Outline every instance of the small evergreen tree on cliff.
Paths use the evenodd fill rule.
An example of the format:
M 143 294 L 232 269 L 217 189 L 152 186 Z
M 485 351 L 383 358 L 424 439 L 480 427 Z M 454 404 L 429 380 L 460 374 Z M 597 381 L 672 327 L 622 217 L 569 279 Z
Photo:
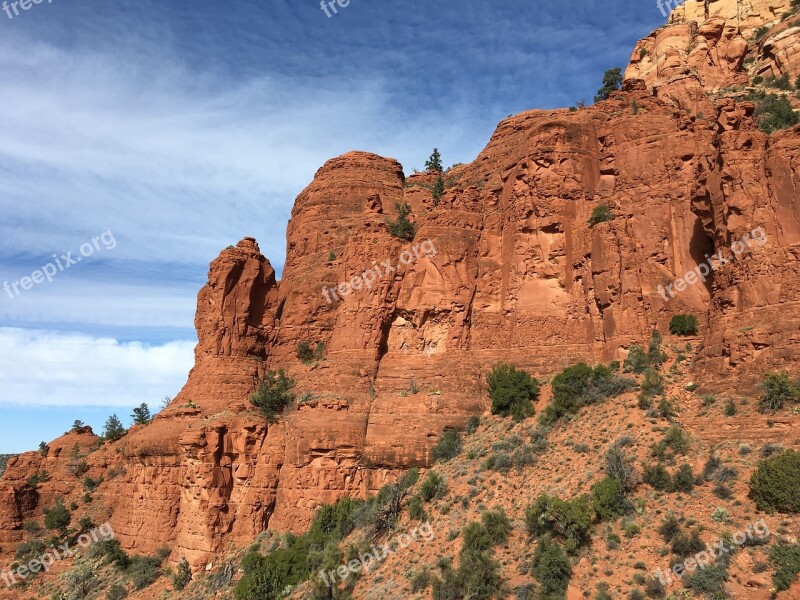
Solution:
M 426 170 L 429 172 L 437 172 L 439 173 L 443 172 L 443 167 L 440 153 L 438 148 L 434 148 L 433 152 L 425 164 Z
M 44 524 L 47 529 L 53 531 L 58 531 L 63 535 L 67 535 L 67 528 L 71 521 L 71 515 L 68 509 L 64 506 L 63 502 L 59 497 L 54 507 L 45 510 Z
M 396 208 L 399 214 L 398 218 L 395 222 L 387 218 L 386 222 L 389 232 L 396 237 L 408 241 L 413 240 L 416 234 L 416 227 L 408 218 L 412 210 L 407 203 L 396 203 Z
M 107 419 L 105 425 L 104 436 L 106 440 L 114 441 L 122 437 L 126 431 L 122 423 L 115 413 Z
M 149 409 L 148 405 L 146 403 L 142 403 L 139 407 L 133 409 L 132 417 L 135 425 L 146 425 L 150 423 L 152 419 Z
M 437 177 L 436 183 L 435 181 L 432 192 L 433 197 L 434 201 L 434 206 L 438 205 L 443 194 L 445 190 L 445 184 L 444 179 L 441 173 Z
M 620 89 L 622 84 L 623 78 L 621 68 L 617 67 L 606 71 L 603 78 L 603 86 L 599 89 L 595 98 L 595 103 L 609 98 L 611 93 Z
M 251 404 L 260 410 L 262 414 L 268 421 L 273 422 L 281 411 L 288 405 L 292 403 L 295 397 L 291 390 L 294 386 L 294 382 L 282 369 L 277 371 L 268 371 L 259 383 L 257 388 L 250 398 Z
M 669 325 L 670 333 L 681 336 L 696 335 L 698 327 L 698 321 L 696 316 L 687 314 L 680 314 L 672 317 Z

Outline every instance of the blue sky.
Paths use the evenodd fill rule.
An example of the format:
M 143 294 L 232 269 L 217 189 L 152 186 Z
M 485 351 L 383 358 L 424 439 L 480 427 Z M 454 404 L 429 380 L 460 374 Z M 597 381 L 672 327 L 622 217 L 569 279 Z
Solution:
M 0 13 L 0 283 L 12 284 L 68 254 L 79 261 L 26 290 L 0 291 L 0 453 L 25 451 L 64 432 L 78 418 L 100 430 L 112 411 L 129 421 L 130 409 L 144 401 L 156 409 L 164 396 L 177 394 L 192 364 L 194 300 L 218 251 L 247 235 L 255 236 L 280 275 L 285 255 L 285 229 L 294 199 L 326 159 L 351 150 L 367 150 L 399 159 L 408 173 L 422 166 L 432 147 L 440 147 L 446 164 L 472 161 L 501 119 L 524 109 L 566 107 L 581 99 L 590 102 L 606 68 L 625 65 L 635 42 L 665 21 L 653 1 L 398 1 L 354 0 L 329 19 L 316 0 L 208 2 L 204 0 L 113 1 L 56 0 L 35 5 L 11 19 Z M 104 234 L 115 243 L 92 242 Z

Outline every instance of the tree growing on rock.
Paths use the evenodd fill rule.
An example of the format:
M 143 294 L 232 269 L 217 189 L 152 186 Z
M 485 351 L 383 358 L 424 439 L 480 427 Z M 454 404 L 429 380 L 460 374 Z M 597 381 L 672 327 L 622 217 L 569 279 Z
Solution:
M 47 529 L 53 531 L 58 531 L 63 535 L 67 535 L 67 528 L 71 521 L 71 512 L 64 506 L 63 501 L 59 498 L 53 507 L 44 511 L 44 524 Z
M 270 422 L 274 422 L 277 416 L 283 409 L 294 401 L 295 395 L 291 391 L 294 386 L 294 382 L 282 369 L 277 371 L 268 371 L 259 383 L 257 388 L 250 398 L 251 404 L 260 410 L 263 416 Z
M 146 403 L 142 403 L 138 408 L 134 408 L 131 416 L 133 419 L 135 425 L 146 425 L 150 423 L 152 419 L 149 409 L 148 405 Z
M 595 97 L 595 103 L 609 98 L 611 93 L 620 89 L 622 84 L 623 78 L 621 68 L 617 67 L 606 71 L 603 78 L 603 85 L 598 91 Z
M 443 167 L 440 153 L 438 148 L 434 148 L 433 152 L 425 164 L 426 170 L 429 172 L 435 172 L 440 173 L 443 171 Z
M 406 203 L 397 203 L 396 208 L 399 214 L 398 219 L 393 221 L 387 219 L 386 223 L 390 233 L 396 237 L 408 241 L 412 241 L 416 234 L 416 227 L 408 218 L 411 212 L 410 206 Z
M 104 438 L 111 441 L 117 440 L 123 436 L 126 431 L 122 423 L 115 413 L 106 420 L 104 431 Z

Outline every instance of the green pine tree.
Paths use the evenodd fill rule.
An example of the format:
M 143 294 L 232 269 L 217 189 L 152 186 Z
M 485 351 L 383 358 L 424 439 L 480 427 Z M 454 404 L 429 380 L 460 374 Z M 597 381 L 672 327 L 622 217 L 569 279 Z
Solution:
M 149 424 L 152 418 L 150 414 L 149 408 L 146 403 L 142 403 L 139 407 L 133 409 L 132 417 L 135 425 L 144 425 Z
M 104 435 L 105 439 L 114 441 L 122 437 L 126 431 L 122 423 L 115 413 L 106 420 Z
M 429 172 L 437 172 L 439 173 L 443 172 L 443 168 L 442 164 L 441 155 L 438 148 L 434 148 L 433 152 L 430 157 L 425 164 L 426 170 Z

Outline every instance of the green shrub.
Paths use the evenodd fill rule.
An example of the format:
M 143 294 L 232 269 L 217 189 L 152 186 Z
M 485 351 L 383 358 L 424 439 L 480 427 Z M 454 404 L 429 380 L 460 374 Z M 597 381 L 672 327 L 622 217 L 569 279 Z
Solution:
M 626 523 L 623 528 L 624 533 L 627 538 L 632 538 L 637 535 L 641 532 L 641 527 L 634 523 Z
M 784 91 L 788 91 L 792 89 L 792 84 L 789 78 L 789 74 L 785 73 L 780 77 L 776 78 L 772 78 L 767 82 L 767 86 Z
M 411 591 L 415 594 L 427 589 L 431 584 L 431 575 L 427 568 L 425 568 L 415 574 L 411 581 Z
M 774 545 L 770 552 L 770 561 L 774 569 L 773 578 L 773 582 L 777 591 L 786 591 L 791 585 L 800 571 L 800 545 L 782 542 Z
M 98 584 L 95 568 L 87 562 L 76 566 L 64 574 L 63 580 L 67 587 L 72 590 L 70 598 L 79 599 L 87 598 L 92 591 Z
M 420 487 L 419 493 L 423 501 L 428 502 L 436 498 L 441 498 L 446 491 L 446 484 L 442 476 L 434 471 L 429 471 L 427 474 Z
M 730 514 L 726 509 L 721 507 L 716 507 L 712 513 L 711 518 L 713 521 L 721 523 L 730 523 L 731 521 Z
M 463 544 L 459 556 L 459 566 L 457 570 L 453 570 L 449 565 L 445 564 L 443 570 L 443 578 L 433 580 L 433 600 L 452 600 L 460 598 L 490 599 L 496 597 L 500 592 L 502 581 L 499 573 L 500 565 L 491 556 L 492 538 L 481 523 L 471 523 L 465 527 L 462 533 Z
M 33 539 L 29 541 L 24 541 L 19 544 L 15 551 L 14 557 L 23 561 L 23 562 L 27 562 L 30 558 L 34 558 L 40 556 L 44 553 L 46 546 L 43 541 L 37 539 Z
M 724 415 L 728 417 L 736 416 L 737 412 L 737 408 L 736 403 L 734 399 L 728 399 L 725 404 L 723 411 Z
M 645 374 L 641 386 L 641 391 L 645 397 L 651 397 L 665 393 L 664 392 L 664 378 L 658 371 L 650 368 L 645 370 Z
M 42 470 L 31 475 L 27 480 L 27 485 L 35 490 L 40 483 L 46 482 L 50 480 L 50 476 L 47 470 Z
M 600 223 L 614 221 L 615 216 L 610 207 L 606 205 L 601 205 L 594 208 L 589 219 L 589 225 L 593 227 Z
M 759 399 L 759 410 L 763 413 L 772 412 L 776 412 L 784 408 L 787 403 L 795 403 L 800 401 L 800 390 L 792 381 L 786 371 L 779 373 L 770 373 L 766 375 L 764 381 L 759 385 L 762 393 Z
M 86 476 L 83 481 L 83 486 L 84 490 L 88 492 L 92 492 L 96 490 L 102 482 L 103 480 L 102 478 L 95 480 L 88 476 Z
M 425 511 L 423 507 L 423 501 L 420 495 L 414 495 L 409 499 L 408 506 L 409 517 L 413 520 L 422 521 L 426 520 L 426 515 Z
M 475 433 L 480 425 L 480 417 L 476 415 L 471 416 L 466 425 L 465 431 L 469 436 Z
M 751 493 L 759 510 L 769 512 L 796 513 L 800 512 L 800 453 L 790 450 L 779 455 L 760 461 L 750 480 Z
M 636 487 L 638 475 L 631 459 L 625 453 L 622 445 L 619 440 L 610 447 L 605 456 L 605 472 L 608 477 L 619 480 L 622 484 L 625 492 L 633 491 Z
M 714 486 L 712 491 L 715 496 L 723 500 L 727 500 L 731 498 L 733 494 L 732 490 L 724 484 L 720 483 Z
M 643 479 L 644 483 L 651 485 L 654 489 L 662 491 L 673 491 L 673 481 L 666 469 L 662 463 L 658 463 L 654 465 L 645 465 L 643 471 Z
M 666 588 L 660 581 L 660 580 L 654 577 L 650 577 L 645 580 L 644 586 L 645 594 L 650 598 L 658 599 L 664 597 L 666 592 Z
M 661 349 L 663 338 L 659 331 L 655 330 L 651 333 L 651 338 L 648 347 L 648 354 L 647 358 L 650 365 L 658 370 L 665 361 L 666 356 Z
M 495 510 L 484 512 L 481 518 L 481 522 L 492 546 L 503 544 L 507 541 L 508 537 L 512 530 L 511 524 L 502 507 Z
M 640 374 L 644 372 L 650 364 L 646 353 L 639 345 L 633 345 L 629 348 L 628 355 L 623 364 L 623 369 L 625 373 L 631 373 Z
M 629 510 L 629 505 L 625 498 L 625 490 L 621 481 L 610 477 L 606 477 L 593 485 L 591 491 L 592 507 L 598 519 L 602 521 L 608 521 L 618 516 L 623 515 Z
M 609 584 L 606 582 L 599 582 L 596 587 L 597 591 L 594 597 L 594 600 L 613 600 L 613 599 L 609 592 Z
M 703 569 L 698 569 L 685 575 L 683 579 L 684 586 L 689 589 L 698 594 L 703 594 L 709 598 L 723 598 L 727 597 L 725 590 L 725 583 L 728 579 L 727 569 L 728 563 L 725 557 L 720 557 L 717 561 Z
M 90 547 L 89 556 L 93 558 L 98 558 L 102 557 L 102 564 L 107 565 L 112 564 L 123 570 L 128 568 L 130 564 L 130 558 L 122 549 L 119 540 L 115 539 L 109 540 L 101 540 L 95 543 Z
M 570 554 L 574 554 L 583 546 L 587 544 L 590 538 L 592 509 L 589 495 L 584 495 L 568 501 L 546 495 L 540 495 L 533 504 L 526 509 L 525 520 L 528 532 L 535 537 L 539 537 L 545 534 L 553 534 L 564 540 L 566 549 Z
M 674 491 L 690 493 L 693 489 L 695 484 L 695 478 L 690 465 L 688 464 L 683 464 L 676 472 L 673 478 L 673 486 Z
M 759 41 L 766 36 L 770 29 L 770 26 L 764 25 L 757 28 L 754 33 L 754 40 Z
M 548 537 L 543 537 L 538 540 L 531 567 L 531 573 L 540 584 L 540 598 L 564 598 L 572 574 L 572 567 L 569 559 L 560 546 Z
M 44 525 L 49 530 L 59 531 L 62 535 L 66 535 L 67 528 L 71 521 L 71 515 L 69 510 L 64 506 L 63 501 L 59 498 L 54 506 L 49 509 L 45 509 L 44 514 Z
M 665 398 L 661 398 L 658 404 L 658 408 L 657 409 L 662 418 L 669 419 L 671 420 L 673 418 L 677 415 L 677 410 L 674 403 L 670 401 Z
M 305 580 L 309 574 L 306 557 L 299 554 L 298 549 L 300 545 L 296 543 L 288 548 L 279 548 L 265 557 L 253 552 L 245 556 L 242 561 L 243 575 L 235 589 L 236 600 L 260 600 L 264 598 L 275 599 L 283 597 L 283 592 L 287 586 L 295 585 Z
M 768 94 L 757 106 L 754 113 L 758 125 L 761 130 L 769 134 L 779 130 L 792 127 L 800 121 L 800 117 L 795 113 L 786 97 L 773 94 Z
M 416 227 L 408 218 L 411 212 L 410 206 L 406 203 L 396 203 L 395 207 L 399 215 L 397 221 L 386 220 L 387 227 L 391 235 L 400 239 L 407 241 L 412 241 L 416 234 Z
M 121 584 L 115 583 L 110 586 L 106 594 L 106 600 L 123 600 L 128 597 L 127 590 Z
M 461 452 L 462 444 L 461 434 L 458 430 L 446 429 L 436 446 L 432 450 L 432 457 L 435 462 L 446 462 L 456 457 Z
M 526 372 L 506 363 L 500 363 L 494 367 L 487 377 L 487 381 L 492 402 L 492 414 L 497 414 L 505 416 L 512 416 L 515 420 L 520 421 L 535 414 L 532 402 L 538 398 L 540 387 L 539 381 L 531 376 Z
M 177 567 L 176 572 L 172 577 L 174 590 L 183 590 L 189 583 L 192 577 L 190 566 L 186 558 L 182 558 Z
M 698 324 L 697 316 L 692 315 L 682 314 L 673 316 L 670 321 L 669 326 L 670 333 L 674 335 L 685 336 L 692 336 L 697 334 Z
M 236 600 L 262 600 L 266 598 L 281 598 L 286 587 L 297 585 L 322 568 L 334 569 L 343 562 L 337 543 L 352 531 L 358 518 L 370 523 L 391 521 L 391 514 L 399 514 L 400 506 L 407 490 L 416 480 L 418 472 L 412 468 L 398 483 L 383 487 L 378 495 L 365 502 L 349 499 L 344 499 L 332 505 L 323 506 L 316 515 L 307 533 L 301 536 L 288 536 L 286 545 L 264 556 L 252 551 L 243 558 L 241 566 L 244 573 L 235 588 Z M 315 578 L 315 585 L 322 583 L 321 578 Z M 381 507 L 390 507 L 389 511 L 382 511 Z
M 651 447 L 651 452 L 654 457 L 659 458 L 664 458 L 668 456 L 685 455 L 691 446 L 691 439 L 687 433 L 678 425 L 674 425 L 668 429 L 663 439 Z
M 250 398 L 251 404 L 260 410 L 262 415 L 270 422 L 274 422 L 278 414 L 294 401 L 295 396 L 291 391 L 295 384 L 282 369 L 277 371 L 268 371 L 259 383 L 257 388 Z
M 699 532 L 696 528 L 689 535 L 682 531 L 677 534 L 672 540 L 671 549 L 674 554 L 680 557 L 687 557 L 698 553 L 704 550 L 706 546 L 699 536 Z
M 507 473 L 514 465 L 514 461 L 512 456 L 505 452 L 498 452 L 489 456 L 485 462 L 484 467 L 489 470 L 493 470 L 502 473 Z
M 541 422 L 546 425 L 550 425 L 561 419 L 576 413 L 583 407 L 598 403 L 607 398 L 615 397 L 633 388 L 636 384 L 631 379 L 618 377 L 610 368 L 600 365 L 593 369 L 584 363 L 580 363 L 567 368 L 555 377 L 552 382 L 552 399 L 541 418 Z
M 160 567 L 164 559 L 157 556 L 147 556 L 135 555 L 130 558 L 130 563 L 126 571 L 132 583 L 134 590 L 141 590 L 153 584 L 161 576 Z
M 310 364 L 313 360 L 314 356 L 314 352 L 309 341 L 302 341 L 297 344 L 296 349 L 296 354 L 298 359 L 305 364 Z

